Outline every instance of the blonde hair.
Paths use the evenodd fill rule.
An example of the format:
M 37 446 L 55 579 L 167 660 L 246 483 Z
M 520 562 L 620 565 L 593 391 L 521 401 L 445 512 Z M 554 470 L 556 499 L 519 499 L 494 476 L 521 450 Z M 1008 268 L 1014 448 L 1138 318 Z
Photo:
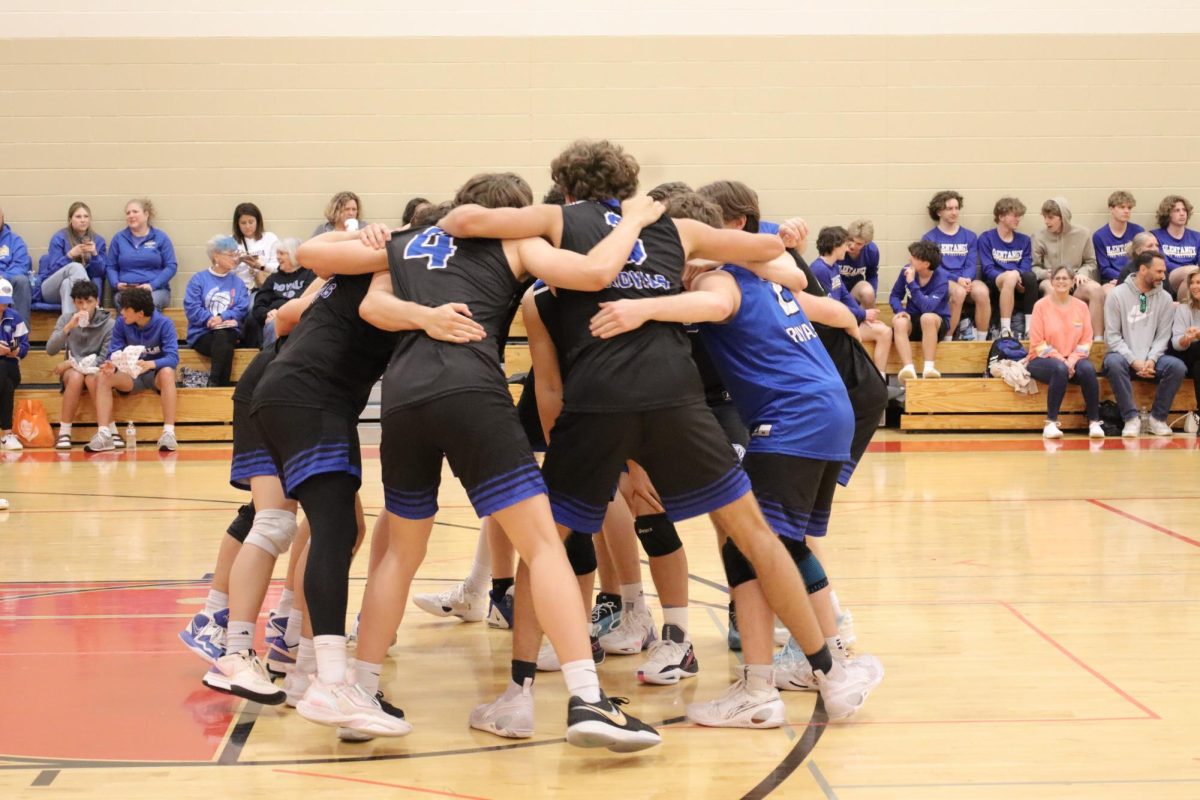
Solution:
M 1151 232 L 1143 231 L 1135 235 L 1126 247 L 1125 251 L 1127 257 L 1131 260 L 1140 252 L 1146 249 L 1142 246 L 1151 243 L 1157 246 L 1157 239 Z
M 154 205 L 150 199 L 146 198 L 132 198 L 125 205 L 125 209 L 131 204 L 137 204 L 146 214 L 148 224 L 154 220 L 156 216 L 156 211 Z
M 351 191 L 343 191 L 335 194 L 331 199 L 327 205 L 324 214 L 326 219 L 330 224 L 334 224 L 338 213 L 349 201 L 353 201 L 356 205 L 358 214 L 361 218 L 363 211 L 363 205 L 358 195 Z
M 846 230 L 850 238 L 855 239 L 860 239 L 865 243 L 869 243 L 874 240 L 875 232 L 873 222 L 868 219 L 859 219 L 852 222 L 847 226 Z

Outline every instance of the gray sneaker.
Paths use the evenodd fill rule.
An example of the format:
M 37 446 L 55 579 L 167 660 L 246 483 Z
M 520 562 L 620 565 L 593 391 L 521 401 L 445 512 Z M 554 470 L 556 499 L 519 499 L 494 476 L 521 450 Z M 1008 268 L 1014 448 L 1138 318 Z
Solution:
M 100 428 L 84 448 L 84 451 L 90 453 L 111 451 L 115 449 L 113 438 L 110 432 L 107 428 Z
M 169 452 L 177 450 L 177 440 L 174 432 L 164 431 L 158 439 L 158 450 L 162 452 Z

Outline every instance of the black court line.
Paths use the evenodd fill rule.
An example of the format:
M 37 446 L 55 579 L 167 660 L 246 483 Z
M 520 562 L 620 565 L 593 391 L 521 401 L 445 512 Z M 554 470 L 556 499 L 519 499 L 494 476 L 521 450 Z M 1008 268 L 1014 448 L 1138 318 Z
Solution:
M 828 719 L 822 699 L 818 695 L 812 716 L 806 728 L 805 732 L 776 768 L 756 786 L 743 796 L 740 800 L 761 800 L 783 784 L 799 767 L 812 752 L 827 726 Z
M 244 706 L 235 725 L 230 737 L 217 760 L 220 765 L 230 765 L 238 763 L 242 750 L 248 739 L 258 718 L 258 712 L 261 707 L 257 702 L 247 701 Z
M 60 770 L 54 769 L 48 769 L 40 772 L 31 784 L 31 787 L 43 787 L 50 786 L 60 773 Z

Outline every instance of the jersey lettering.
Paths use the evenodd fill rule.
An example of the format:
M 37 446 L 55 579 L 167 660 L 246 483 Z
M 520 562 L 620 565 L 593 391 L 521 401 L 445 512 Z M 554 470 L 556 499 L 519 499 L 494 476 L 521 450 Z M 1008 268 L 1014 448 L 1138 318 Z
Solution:
M 404 255 L 406 259 L 428 258 L 427 269 L 446 269 L 450 257 L 458 250 L 454 242 L 454 238 L 441 229 L 435 226 L 431 226 L 409 240 L 405 248 Z
M 800 307 L 789 290 L 777 283 L 771 283 L 770 285 L 782 310 L 788 317 L 799 313 Z
M 646 250 L 640 237 L 635 243 L 628 260 L 626 264 L 641 265 L 646 261 L 647 256 Z M 605 213 L 605 221 L 610 227 L 616 228 L 622 220 L 621 216 L 611 211 Z

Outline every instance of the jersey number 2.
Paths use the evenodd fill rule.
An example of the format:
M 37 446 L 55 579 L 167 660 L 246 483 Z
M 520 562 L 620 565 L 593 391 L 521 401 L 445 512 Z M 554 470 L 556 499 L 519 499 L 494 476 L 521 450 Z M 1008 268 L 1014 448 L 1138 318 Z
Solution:
M 797 314 L 801 309 L 789 290 L 777 283 L 770 283 L 771 286 L 776 296 L 778 302 L 785 315 L 790 316 Z
M 407 259 L 428 258 L 427 269 L 442 269 L 447 267 L 448 261 L 457 249 L 452 236 L 436 226 L 431 226 L 409 240 L 403 255 Z

